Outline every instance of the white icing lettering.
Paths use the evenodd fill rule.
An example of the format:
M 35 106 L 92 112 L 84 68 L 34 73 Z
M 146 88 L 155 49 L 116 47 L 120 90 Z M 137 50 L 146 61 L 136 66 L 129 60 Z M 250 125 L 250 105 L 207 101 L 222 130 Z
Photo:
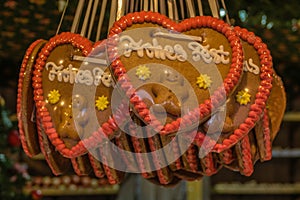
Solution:
M 48 77 L 50 81 L 54 81 L 55 77 L 62 68 L 63 70 L 63 65 L 58 66 L 53 62 L 47 62 L 45 66 L 46 70 L 49 70 L 49 67 L 53 67 L 52 68 L 49 73 L 48 76 Z
M 177 56 L 177 59 L 182 62 L 186 61 L 187 59 L 187 54 L 186 52 L 181 45 L 177 44 L 175 44 L 174 49 Z
M 199 43 L 197 42 L 190 42 L 188 45 L 188 46 L 192 51 L 192 59 L 195 61 L 200 61 L 201 59 L 206 63 L 210 63 L 212 62 L 212 58 L 207 49 Z
M 229 56 L 229 52 L 224 51 L 224 46 L 222 45 L 219 46 L 220 49 L 217 49 L 213 48 L 209 49 L 209 45 L 205 46 L 203 46 L 199 43 L 203 42 L 203 38 L 198 36 L 187 35 L 170 33 L 158 32 L 154 32 L 153 36 L 158 37 L 170 38 L 178 40 L 182 40 L 191 41 L 188 45 L 191 50 L 195 50 L 192 55 L 193 55 L 193 59 L 194 61 L 198 61 L 202 58 L 205 62 L 210 63 L 211 61 L 210 57 L 209 57 L 208 53 L 212 56 L 213 60 L 214 63 L 218 64 L 223 63 L 223 64 L 227 64 L 230 62 L 228 57 L 226 60 L 225 56 Z M 186 56 L 186 52 L 184 50 L 183 58 L 184 62 L 187 58 L 184 56 Z M 175 44 L 174 48 L 175 50 L 176 46 Z M 179 61 L 181 61 L 180 58 Z
M 219 49 L 212 48 L 211 49 L 209 45 L 204 46 L 197 42 L 192 42 L 188 44 L 189 48 L 192 50 L 192 57 L 194 61 L 198 61 L 202 59 L 204 62 L 209 63 L 213 62 L 216 64 L 221 64 L 219 63 L 225 64 L 229 64 L 230 61 L 229 58 L 225 58 L 225 56 L 227 57 L 229 56 L 229 52 L 225 51 L 223 45 L 221 45 L 220 44 Z
M 171 47 L 173 46 L 167 45 L 164 47 L 165 53 L 165 55 L 162 51 L 161 53 L 161 57 L 164 61 L 167 57 L 169 60 L 173 60 L 172 61 L 176 59 L 176 56 L 174 54 L 174 48 Z
M 136 41 L 128 35 L 124 35 L 120 37 L 121 47 L 123 50 L 123 55 L 126 57 L 130 57 L 132 52 L 135 51 L 139 57 L 143 57 L 145 53 L 149 58 L 155 58 L 163 60 L 167 59 L 172 60 L 176 60 L 184 62 L 188 59 L 188 54 L 185 50 L 181 44 L 175 44 L 174 46 L 168 45 L 162 46 L 155 37 L 152 39 L 152 43 L 147 42 L 143 44 L 143 40 Z M 195 62 L 202 60 L 206 63 L 214 62 L 216 64 L 229 64 L 230 60 L 229 57 L 230 53 L 228 51 L 224 51 L 224 46 L 222 45 L 219 46 L 220 49 L 212 48 L 208 45 L 204 46 L 199 43 L 199 42 L 194 41 L 187 43 L 187 47 L 191 52 L 192 58 Z
M 93 69 L 94 81 L 94 85 L 100 85 L 102 76 L 102 74 L 105 72 L 101 69 L 96 67 L 96 68 Z
M 151 47 L 154 51 L 155 58 L 159 59 L 161 58 L 161 54 L 163 54 L 162 47 L 163 46 L 159 45 L 157 39 L 154 39 L 152 40 L 153 46 Z M 145 43 L 148 44 L 150 46 L 152 45 L 149 43 Z M 164 54 L 163 57 L 165 57 Z
M 89 85 L 92 85 L 93 83 L 93 79 L 91 71 L 87 70 L 79 70 L 77 74 L 76 73 L 76 77 L 75 82 L 78 83 Z
M 141 43 L 142 45 L 143 40 L 138 41 L 140 42 L 135 42 L 130 36 L 126 35 L 125 35 L 121 37 L 120 40 L 121 44 L 123 41 L 124 53 L 123 51 L 124 56 L 129 57 L 131 56 L 131 52 L 134 51 L 138 51 L 141 47 Z
M 57 65 L 53 62 L 47 62 L 45 66 L 45 70 L 49 71 L 48 78 L 50 81 L 54 81 L 55 79 L 59 82 L 69 83 L 72 84 L 76 83 L 88 85 L 88 86 L 92 85 L 99 86 L 102 82 L 105 87 L 111 87 L 112 85 L 112 78 L 110 73 L 108 72 L 104 72 L 101 68 L 97 67 L 96 67 L 91 70 L 77 70 L 79 69 L 73 67 L 70 63 L 66 69 L 63 65 Z
M 213 58 L 214 63 L 218 64 L 222 63 L 224 64 L 228 64 L 230 62 L 228 57 L 226 60 L 225 57 L 225 56 L 229 56 L 229 52 L 225 51 L 224 52 L 224 47 L 225 46 L 221 45 L 220 44 L 219 49 L 211 48 L 210 50 L 209 47 L 206 46 L 207 49 L 209 49 L 209 52 L 210 54 Z
M 244 68 L 243 66 L 244 71 L 246 71 L 247 73 L 247 71 L 256 75 L 258 75 L 260 72 L 259 66 L 257 66 L 257 65 L 253 63 L 253 59 L 251 58 L 247 61 L 246 59 L 243 64 Z
M 138 57 L 143 57 L 144 55 L 144 51 L 149 58 L 154 58 L 154 57 L 158 59 L 164 60 L 167 58 L 171 60 L 178 60 L 184 62 L 187 58 L 187 54 L 184 49 L 180 44 L 175 44 L 174 48 L 170 45 L 167 45 L 163 47 L 159 44 L 156 38 L 153 38 L 151 43 L 148 42 L 143 44 L 143 40 L 141 38 L 137 43 L 134 39 L 127 35 L 125 35 L 120 37 L 120 41 L 123 48 L 123 55 L 126 57 L 130 57 L 132 52 L 136 50 Z

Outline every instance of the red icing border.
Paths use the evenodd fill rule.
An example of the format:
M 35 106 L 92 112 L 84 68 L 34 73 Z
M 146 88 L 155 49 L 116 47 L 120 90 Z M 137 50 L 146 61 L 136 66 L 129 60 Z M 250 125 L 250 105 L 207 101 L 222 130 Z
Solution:
M 268 112 L 266 108 L 265 107 L 263 118 L 263 130 L 264 140 L 265 156 L 265 157 L 260 159 L 263 161 L 266 161 L 271 159 L 272 157 L 272 144 L 270 132 L 269 119 Z
M 52 119 L 48 110 L 46 107 L 46 103 L 43 96 L 42 73 L 47 59 L 50 54 L 57 46 L 65 44 L 70 44 L 77 48 L 81 50 L 84 56 L 88 56 L 91 51 L 92 51 L 93 47 L 92 43 L 87 39 L 77 34 L 72 33 L 68 32 L 65 32 L 55 36 L 48 41 L 42 49 L 36 62 L 32 80 L 33 82 L 34 94 L 34 98 L 36 105 L 38 118 L 41 118 L 44 129 L 51 142 L 62 155 L 69 158 L 74 158 L 87 153 L 87 148 L 91 148 L 95 147 L 106 137 L 111 137 L 118 128 L 113 118 L 111 118 L 106 122 L 102 124 L 98 131 L 95 131 L 89 138 L 79 141 L 77 145 L 74 146 L 70 149 L 66 147 L 66 146 L 59 136 L 53 124 Z M 123 116 L 117 116 L 120 117 L 125 117 Z
M 73 166 L 74 171 L 78 176 L 82 176 L 83 174 L 81 170 L 80 169 L 79 163 L 77 162 L 77 158 L 71 158 L 72 168 Z
M 176 23 L 162 14 L 142 11 L 142 12 L 131 13 L 122 17 L 119 21 L 115 22 L 109 33 L 110 44 L 108 45 L 109 53 L 109 57 L 112 61 L 111 67 L 120 84 L 120 86 L 130 99 L 130 101 L 138 113 L 144 120 L 144 121 L 149 124 L 151 120 L 151 124 L 155 130 L 160 130 L 160 134 L 169 134 L 178 130 L 180 125 L 186 127 L 190 125 L 198 120 L 198 116 L 202 119 L 208 116 L 211 112 L 213 107 L 217 107 L 224 99 L 224 95 L 228 96 L 238 82 L 242 73 L 243 55 L 242 46 L 239 38 L 229 25 L 221 20 L 208 16 L 200 16 L 184 20 L 180 23 Z M 120 33 L 133 24 L 143 23 L 148 22 L 160 25 L 164 28 L 177 31 L 182 32 L 197 28 L 208 27 L 213 29 L 221 33 L 228 38 L 232 51 L 231 66 L 230 71 L 223 83 L 226 94 L 224 94 L 222 88 L 217 89 L 213 94 L 210 99 L 208 99 L 197 108 L 192 111 L 188 114 L 164 126 L 152 116 L 150 118 L 150 112 L 146 105 L 137 95 L 134 88 L 126 74 L 126 70 L 117 54 L 116 44 L 117 40 L 116 35 Z
M 251 152 L 251 148 L 249 138 L 247 134 L 240 142 L 241 144 L 241 150 L 242 156 L 241 154 L 242 160 L 242 171 L 241 171 L 243 175 L 248 176 L 249 176 L 253 173 L 254 169 L 253 168 L 253 164 Z
M 216 173 L 217 173 L 218 169 L 216 168 L 215 163 L 213 156 L 213 155 L 211 152 L 209 153 L 203 158 L 202 159 L 204 165 L 203 167 L 203 171 L 206 176 L 210 176 Z
M 21 109 L 22 98 L 24 98 L 22 95 L 23 88 L 23 84 L 25 76 L 26 67 L 31 54 L 36 46 L 44 40 L 40 39 L 32 43 L 26 51 L 21 66 L 19 74 L 18 84 L 17 95 L 17 108 L 18 125 L 20 136 L 21 143 L 24 151 L 29 157 L 32 157 L 33 156 L 28 147 L 26 140 L 24 128 L 22 117 L 22 112 L 28 112 Z
M 270 133 L 269 120 L 268 112 L 266 108 L 265 107 L 262 119 L 263 123 L 263 129 L 264 147 L 265 153 L 264 157 L 259 156 L 261 161 L 266 161 L 271 159 L 272 157 L 272 145 Z M 242 160 L 243 166 L 242 173 L 247 176 L 250 176 L 253 172 L 253 164 L 251 152 L 251 147 L 248 136 L 247 135 L 241 140 L 242 152 L 243 157 Z M 223 154 L 222 161 L 225 164 L 229 164 L 233 162 L 233 153 L 231 149 L 226 149 L 225 151 L 221 152 Z
M 106 160 L 108 160 L 106 155 L 99 150 L 101 149 L 98 149 L 99 152 L 102 158 L 102 166 L 103 168 L 109 183 L 109 184 L 113 184 L 112 185 L 120 183 L 120 180 L 119 179 L 117 170 L 112 168 L 107 165 L 108 161 Z M 114 176 L 114 171 L 116 175 L 116 177 L 114 177 Z
M 152 172 L 148 172 L 145 165 L 144 160 L 145 158 L 142 154 L 147 152 L 143 152 L 142 146 L 141 145 L 139 141 L 139 138 L 135 137 L 136 133 L 136 131 L 134 127 L 136 127 L 132 122 L 130 125 L 129 123 L 129 128 L 131 131 L 131 140 L 135 153 L 136 159 L 138 166 L 141 171 L 142 178 L 143 177 L 147 179 L 152 178 L 153 178 L 153 174 Z
M 47 152 L 45 148 L 44 141 L 44 135 L 42 134 L 45 134 L 41 125 L 40 119 L 39 121 L 38 119 L 36 123 L 37 125 L 38 136 L 39 144 L 40 148 L 43 155 L 44 155 L 45 159 L 53 174 L 57 176 L 57 175 L 61 175 L 62 174 L 59 170 L 58 171 L 54 165 L 54 163 L 52 163 L 50 157 L 49 159 L 49 154 L 51 154 L 51 152 Z M 47 137 L 46 134 L 45 137 Z M 49 148 L 48 146 L 47 148 Z
M 272 58 L 266 44 L 262 42 L 261 38 L 258 37 L 253 33 L 239 27 L 234 27 L 234 29 L 240 37 L 242 39 L 255 47 L 260 58 L 260 65 L 261 65 L 260 69 L 261 71 L 260 76 L 261 80 L 260 85 L 257 92 L 255 102 L 251 105 L 250 110 L 247 117 L 243 123 L 239 125 L 239 128 L 235 130 L 233 134 L 229 136 L 229 138 L 224 140 L 221 144 L 216 144 L 213 150 L 219 153 L 225 150 L 230 148 L 243 138 L 255 125 L 255 124 L 260 118 L 266 106 L 266 102 L 269 96 L 272 87 L 273 73 L 272 62 Z M 264 120 L 264 128 L 265 126 L 266 120 Z
M 232 149 L 226 149 L 225 151 L 221 152 L 222 155 L 221 160 L 224 164 L 228 165 L 232 163 L 234 160 Z
M 152 155 L 152 158 L 154 160 L 152 160 L 155 167 L 156 169 L 157 167 L 156 173 L 158 177 L 159 182 L 164 185 L 166 185 L 170 182 L 168 181 L 163 172 L 163 170 L 160 163 L 161 159 L 160 161 L 159 155 L 158 157 L 155 151 L 157 151 L 156 146 L 154 143 L 154 141 L 152 137 L 148 137 L 150 138 L 147 138 L 150 149 L 151 152 L 155 152 L 150 154 Z M 163 157 L 162 159 L 164 159 Z
M 186 153 L 187 163 L 188 161 L 187 165 L 188 164 L 191 171 L 194 172 L 194 173 L 199 171 L 198 167 L 197 156 L 198 158 L 196 147 L 195 145 L 191 144 L 188 149 L 187 148 L 185 155 Z
M 93 169 L 93 171 L 96 177 L 99 178 L 104 178 L 105 176 L 105 172 L 103 170 L 102 164 L 95 158 L 94 157 L 92 154 L 88 153 L 89 160 L 91 165 Z M 101 166 L 102 169 L 101 169 L 97 166 L 96 162 L 99 162 L 99 166 L 100 164 Z
M 134 168 L 138 166 L 137 163 L 131 163 L 136 161 L 135 160 L 131 161 L 130 160 L 126 154 L 123 152 L 126 151 L 123 146 L 122 141 L 120 138 L 121 137 L 116 137 L 115 140 L 115 145 L 119 148 L 123 150 L 124 151 L 120 151 L 119 153 L 121 157 L 121 158 L 125 165 L 128 169 L 133 169 L 131 168 L 136 169 Z M 122 133 L 120 134 L 124 134 L 126 133 Z
M 174 137 L 172 137 L 172 141 L 175 141 L 172 144 L 172 149 L 174 156 L 178 158 L 178 159 L 175 160 L 174 163 L 177 170 L 178 170 L 182 168 L 182 165 L 180 157 L 180 150 L 178 142 L 178 138 Z

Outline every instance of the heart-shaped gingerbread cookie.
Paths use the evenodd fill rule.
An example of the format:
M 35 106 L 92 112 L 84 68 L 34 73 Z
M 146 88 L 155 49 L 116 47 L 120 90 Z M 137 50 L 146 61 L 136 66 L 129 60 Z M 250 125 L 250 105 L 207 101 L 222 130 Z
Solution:
M 109 58 L 112 60 L 111 69 L 118 86 L 129 99 L 135 113 L 140 118 L 147 124 L 151 124 L 154 128 L 162 134 L 174 133 L 181 128 L 189 129 L 193 126 L 195 127 L 206 119 L 216 107 L 225 102 L 228 96 L 233 92 L 241 77 L 243 54 L 240 41 L 238 37 L 228 24 L 220 20 L 207 16 L 192 18 L 177 24 L 163 15 L 151 12 L 140 12 L 126 15 L 115 23 L 110 31 L 108 49 Z
M 222 121 L 218 121 L 218 114 L 224 113 L 224 109 L 218 112 L 207 121 L 204 125 L 204 130 L 207 130 L 210 126 L 210 124 L 223 124 L 223 130 L 218 142 L 214 147 L 213 150 L 217 152 L 221 152 L 233 146 L 245 136 L 254 126 L 260 120 L 266 106 L 266 102 L 270 94 L 272 87 L 273 73 L 272 62 L 272 58 L 266 44 L 263 43 L 261 39 L 245 29 L 235 27 L 234 29 L 242 40 L 243 49 L 245 58 L 244 65 L 244 73 L 241 80 L 234 93 L 228 98 L 226 108 L 226 118 Z
M 77 34 L 69 33 L 62 33 L 49 40 L 42 49 L 36 63 L 33 79 L 34 95 L 34 99 L 36 103 L 38 117 L 40 117 L 45 131 L 52 143 L 61 154 L 67 157 L 73 158 L 86 153 L 86 146 L 96 146 L 101 134 L 106 135 L 113 134 L 118 128 L 111 117 L 110 98 L 112 88 L 109 71 L 105 71 L 106 65 L 97 63 L 85 59 L 93 49 L 93 45 L 89 40 L 84 38 Z
M 118 127 L 111 116 L 112 114 L 110 100 L 113 87 L 109 71 L 106 66 L 105 50 L 101 42 L 93 44 L 87 39 L 77 34 L 71 33 L 62 33 L 55 36 L 48 41 L 42 49 L 36 62 L 33 79 L 34 94 L 34 98 L 37 109 L 37 116 L 41 121 L 41 128 L 53 146 L 59 153 L 65 157 L 70 158 L 75 172 L 79 175 L 88 175 L 93 171 L 97 176 L 102 177 L 102 173 L 106 173 L 106 177 L 111 184 L 121 183 L 124 174 L 104 164 L 99 163 L 99 159 L 106 159 L 105 155 L 100 155 L 94 152 L 103 152 L 103 148 L 99 147 L 102 143 L 114 137 L 114 134 L 118 134 Z M 88 149 L 93 149 L 93 155 L 88 154 Z M 117 114 L 116 117 L 125 118 Z M 54 163 L 49 163 L 50 166 L 56 164 Z M 122 115 L 123 111 L 119 111 L 120 115 Z
M 230 123 L 226 127 L 231 127 L 230 132 L 223 129 L 221 142 L 215 146 L 221 152 L 220 159 L 224 166 L 235 169 L 239 169 L 242 174 L 247 175 L 251 175 L 253 171 L 253 164 L 259 159 L 263 161 L 271 159 L 272 154 L 271 150 L 272 146 L 271 144 L 278 130 L 285 108 L 285 95 L 282 83 L 278 77 L 273 71 L 272 64 L 272 59 L 270 52 L 260 38 L 245 29 L 235 27 L 236 31 L 241 38 L 244 49 L 245 58 L 244 67 L 245 72 L 241 81 L 235 93 L 229 99 L 227 109 L 227 117 Z M 221 144 L 223 144 L 223 151 L 222 149 Z M 270 114 L 270 112 L 276 114 Z
M 17 110 L 18 124 L 22 146 L 25 153 L 30 157 L 39 154 L 41 151 L 39 147 L 38 137 L 36 123 L 35 119 L 36 115 L 35 111 L 35 107 L 33 99 L 33 94 L 32 79 L 31 79 L 34 68 L 35 61 L 37 57 L 39 52 L 43 46 L 47 42 L 44 40 L 37 40 L 30 45 L 26 52 L 22 62 L 19 74 L 18 88 L 17 101 Z

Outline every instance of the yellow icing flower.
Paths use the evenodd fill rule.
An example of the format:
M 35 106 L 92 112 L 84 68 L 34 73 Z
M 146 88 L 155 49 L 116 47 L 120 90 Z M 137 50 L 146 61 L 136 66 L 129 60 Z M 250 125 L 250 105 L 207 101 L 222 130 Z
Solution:
M 151 74 L 151 72 L 148 67 L 144 65 L 140 65 L 136 70 L 136 77 L 137 75 L 140 80 L 145 80 L 150 78 Z
M 99 96 L 95 103 L 97 109 L 101 111 L 102 111 L 106 109 L 108 104 L 109 104 L 107 97 L 106 98 L 103 94 L 100 98 Z
M 54 90 L 56 89 L 53 90 L 52 89 L 48 95 L 48 100 L 50 104 L 56 104 L 60 99 L 61 95 L 58 90 Z
M 201 74 L 198 78 L 197 76 L 197 80 L 196 84 L 201 88 L 206 89 L 210 87 L 212 82 L 211 78 L 206 74 Z
M 236 98 L 237 102 L 241 104 L 239 105 L 247 105 L 250 101 L 251 95 L 249 94 L 247 89 L 243 90 L 242 90 L 237 93 Z

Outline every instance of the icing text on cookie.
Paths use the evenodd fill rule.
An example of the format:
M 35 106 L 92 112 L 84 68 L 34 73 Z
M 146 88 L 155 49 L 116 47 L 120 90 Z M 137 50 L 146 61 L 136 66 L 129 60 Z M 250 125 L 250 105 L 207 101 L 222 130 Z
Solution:
M 260 71 L 259 67 L 255 64 L 253 63 L 253 59 L 251 58 L 247 61 L 246 59 L 243 64 L 244 66 L 244 71 L 248 72 L 247 71 L 256 75 L 257 75 L 261 72 Z
M 154 58 L 154 57 L 158 59 L 165 60 L 166 58 L 172 60 L 178 60 L 183 62 L 187 60 L 187 54 L 186 52 L 181 45 L 177 44 L 176 43 L 173 47 L 170 45 L 161 46 L 158 42 L 156 38 L 152 39 L 152 44 L 148 42 L 143 44 L 143 40 L 141 38 L 137 43 L 134 39 L 127 35 L 123 35 L 125 36 L 121 36 L 120 40 L 121 44 L 123 42 L 125 50 L 123 53 L 125 57 L 130 57 L 132 51 L 136 51 L 139 57 L 143 57 L 144 55 L 144 49 L 146 54 L 149 58 Z
M 55 79 L 59 82 L 69 83 L 71 84 L 78 83 L 88 85 L 92 85 L 99 86 L 102 82 L 105 87 L 111 87 L 112 85 L 112 79 L 110 73 L 106 72 L 104 72 L 101 68 L 97 67 L 95 67 L 91 70 L 79 70 L 76 68 L 74 68 L 72 64 L 69 64 L 65 69 L 64 65 L 57 65 L 53 62 L 47 62 L 45 68 L 45 69 L 49 71 L 48 78 L 50 81 L 54 81 Z
M 155 58 L 163 60 L 167 59 L 172 60 L 176 60 L 184 62 L 188 59 L 188 55 L 192 55 L 192 59 L 195 61 L 203 60 L 205 63 L 209 63 L 213 62 L 216 64 L 221 64 L 219 63 L 228 64 L 230 59 L 227 57 L 231 54 L 229 52 L 225 51 L 223 45 L 219 45 L 219 49 L 212 48 L 208 45 L 204 46 L 197 42 L 193 41 L 187 43 L 187 47 L 184 48 L 181 44 L 176 44 L 172 46 L 168 44 L 166 45 L 159 44 L 158 40 L 155 38 L 152 39 L 152 43 L 145 42 L 141 38 L 138 42 L 128 35 L 122 35 L 120 38 L 120 42 L 122 45 L 123 55 L 126 57 L 130 57 L 132 52 L 136 51 L 138 56 L 143 58 L 144 54 L 150 58 Z M 188 51 L 193 51 L 190 53 L 186 52 Z
M 198 61 L 202 59 L 203 61 L 207 63 L 211 63 L 212 61 L 216 64 L 221 64 L 219 63 L 228 64 L 229 62 L 229 58 L 226 59 L 225 56 L 227 57 L 229 56 L 229 52 L 225 51 L 223 45 L 220 45 L 218 49 L 213 48 L 209 49 L 210 46 L 208 45 L 204 46 L 197 42 L 190 42 L 188 45 L 189 49 L 193 50 L 192 51 L 192 57 L 194 61 Z

